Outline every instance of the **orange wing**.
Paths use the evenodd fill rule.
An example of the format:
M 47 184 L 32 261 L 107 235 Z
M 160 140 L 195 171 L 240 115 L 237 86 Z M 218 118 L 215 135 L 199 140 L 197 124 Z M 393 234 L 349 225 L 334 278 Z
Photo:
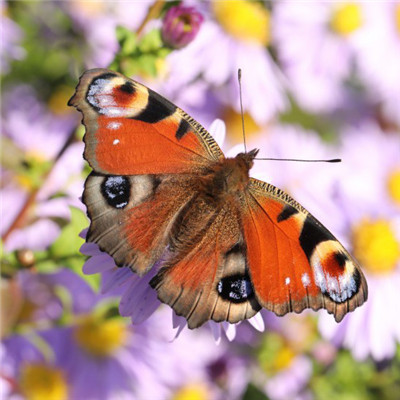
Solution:
M 211 163 L 225 157 L 212 137 L 201 125 L 172 103 L 150 89 L 116 72 L 104 69 L 94 69 L 86 72 L 81 77 L 74 96 L 70 100 L 69 105 L 75 106 L 83 115 L 83 122 L 86 128 L 84 140 L 86 145 L 84 155 L 92 168 L 99 173 L 122 175 L 180 173 L 194 173 L 205 169 Z
M 307 308 L 317 309 L 326 308 L 339 322 L 347 312 L 352 311 L 367 300 L 367 284 L 362 272 L 356 262 L 331 233 L 300 205 L 284 192 L 269 184 L 251 178 L 246 198 L 247 205 L 242 216 L 243 232 L 247 248 L 249 271 L 258 302 L 264 307 L 280 315 L 293 311 L 298 313 Z

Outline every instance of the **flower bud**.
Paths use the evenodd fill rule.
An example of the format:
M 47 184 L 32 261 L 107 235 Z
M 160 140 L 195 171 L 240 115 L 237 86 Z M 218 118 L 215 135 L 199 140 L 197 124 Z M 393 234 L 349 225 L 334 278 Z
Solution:
M 194 7 L 187 7 L 179 5 L 170 8 L 167 12 L 163 20 L 163 23 L 161 31 L 163 41 L 167 46 L 175 49 L 179 49 L 184 47 L 194 39 L 199 31 L 204 18 Z

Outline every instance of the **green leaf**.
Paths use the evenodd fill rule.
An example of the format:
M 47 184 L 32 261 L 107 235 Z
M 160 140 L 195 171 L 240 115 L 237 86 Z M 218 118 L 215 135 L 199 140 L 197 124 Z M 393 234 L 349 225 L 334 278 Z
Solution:
M 161 38 L 161 34 L 159 30 L 158 29 L 154 29 L 149 32 L 145 35 L 143 37 L 138 46 L 140 51 L 143 53 L 148 53 L 157 51 L 164 46 Z
M 257 388 L 254 384 L 250 383 L 247 387 L 242 399 L 245 400 L 268 400 L 268 398 L 266 394 L 262 392 L 259 388 Z
M 130 55 L 134 53 L 137 49 L 137 38 L 135 33 L 128 29 L 122 26 L 117 26 L 116 31 L 116 33 L 117 39 L 120 45 L 120 55 Z
M 79 254 L 79 247 L 83 244 L 84 240 L 79 237 L 79 233 L 88 226 L 88 221 L 86 215 L 80 210 L 74 207 L 70 207 L 71 215 L 71 219 L 69 223 L 63 228 L 60 235 L 57 239 L 52 245 L 49 250 L 50 256 L 57 258 L 67 258 L 73 255 Z
M 327 142 L 333 142 L 337 139 L 338 135 L 338 128 L 333 120 L 322 114 L 317 115 L 306 111 L 300 107 L 298 103 L 291 97 L 289 96 L 291 107 L 287 111 L 280 115 L 280 121 L 284 123 L 301 125 L 300 126 L 307 130 L 312 130 L 318 133 L 323 140 Z

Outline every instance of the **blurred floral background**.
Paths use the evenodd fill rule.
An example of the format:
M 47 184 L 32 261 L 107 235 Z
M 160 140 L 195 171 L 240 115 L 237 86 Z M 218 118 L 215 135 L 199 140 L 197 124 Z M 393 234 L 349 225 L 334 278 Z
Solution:
M 241 399 L 247 400 L 324 399 L 400 399 L 400 2 L 276 1 L 1 1 L 1 69 L 2 91 L 1 169 L 1 374 L 1 399 L 56 400 L 104 399 L 188 400 Z M 210 323 L 192 332 L 167 306 L 159 304 L 146 279 L 116 270 L 110 258 L 83 240 L 88 222 L 80 197 L 89 168 L 83 160 L 81 115 L 66 105 L 83 70 L 96 67 L 109 67 L 142 82 L 179 105 L 212 132 L 228 156 L 243 150 L 237 71 L 242 68 L 242 88 L 248 148 L 260 148 L 260 157 L 313 158 L 342 158 L 342 164 L 322 164 L 258 161 L 251 173 L 287 191 L 324 223 L 361 263 L 369 285 L 369 300 L 338 324 L 324 311 L 277 317 L 264 310 L 248 321 L 235 325 Z

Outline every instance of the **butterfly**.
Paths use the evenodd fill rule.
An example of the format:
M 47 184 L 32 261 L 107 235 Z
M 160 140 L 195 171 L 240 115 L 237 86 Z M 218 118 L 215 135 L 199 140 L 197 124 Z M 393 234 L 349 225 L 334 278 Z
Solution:
M 285 192 L 268 183 L 249 177 L 258 149 L 239 154 L 234 158 L 226 158 L 213 138 L 198 122 L 165 98 L 141 84 L 111 70 L 94 69 L 84 72 L 69 104 L 81 111 L 86 129 L 84 157 L 93 170 L 86 180 L 83 197 L 90 223 L 86 241 L 95 243 L 113 258 L 117 266 L 130 269 L 141 276 L 149 272 L 155 264 L 161 263 L 161 267 L 150 282 L 160 301 L 170 305 L 177 314 L 186 318 L 189 328 L 197 328 L 209 320 L 235 323 L 252 317 L 263 307 L 281 316 L 289 312 L 299 313 L 308 307 L 314 310 L 325 308 L 339 323 L 344 316 L 367 300 L 367 283 L 359 265 L 330 232 L 304 208 Z

